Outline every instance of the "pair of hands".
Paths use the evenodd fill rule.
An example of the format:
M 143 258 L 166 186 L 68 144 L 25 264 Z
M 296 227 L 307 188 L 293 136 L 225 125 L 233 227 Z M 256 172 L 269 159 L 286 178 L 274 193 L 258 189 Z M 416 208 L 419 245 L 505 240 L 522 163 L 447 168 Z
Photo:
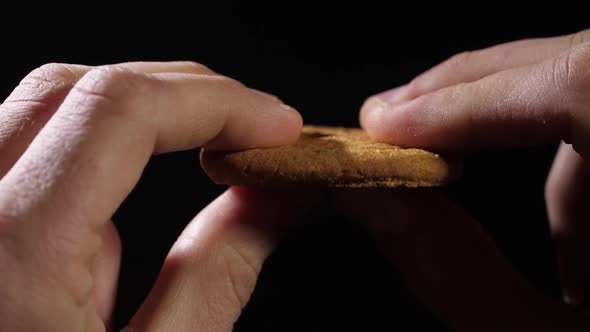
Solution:
M 46 65 L 30 73 L 0 107 L 0 323 L 4 331 L 108 331 L 114 304 L 120 257 L 120 240 L 110 218 L 135 185 L 151 155 L 203 146 L 210 149 L 233 149 L 281 145 L 295 140 L 303 123 L 299 114 L 276 98 L 247 88 L 200 65 L 186 62 L 130 63 L 99 67 L 59 64 Z M 336 208 L 368 225 L 419 298 L 456 331 L 573 331 L 590 329 L 590 321 L 575 306 L 584 302 L 590 270 L 585 264 L 590 252 L 586 241 L 588 211 L 583 204 L 590 191 L 590 48 L 588 30 L 570 36 L 514 42 L 456 56 L 414 79 L 410 84 L 369 98 L 361 110 L 361 124 L 373 138 L 390 143 L 438 150 L 465 151 L 565 141 L 557 155 L 547 183 L 547 205 L 560 260 L 565 298 L 572 306 L 554 302 L 540 294 L 502 258 L 489 237 L 466 213 L 435 192 L 374 190 L 337 192 L 330 198 Z M 232 187 L 196 216 L 172 247 L 154 287 L 125 331 L 230 331 L 250 295 L 263 262 L 284 230 L 322 198 L 322 194 Z

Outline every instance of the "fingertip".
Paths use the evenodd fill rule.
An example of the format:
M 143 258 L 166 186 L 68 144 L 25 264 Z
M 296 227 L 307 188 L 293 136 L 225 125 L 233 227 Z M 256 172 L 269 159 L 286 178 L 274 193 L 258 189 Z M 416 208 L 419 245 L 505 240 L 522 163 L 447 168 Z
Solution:
M 299 138 L 303 124 L 303 120 L 299 112 L 293 108 L 285 104 L 279 103 L 272 103 L 272 105 L 266 105 L 258 110 L 256 114 L 235 114 L 233 119 L 228 120 L 225 126 L 217 136 L 202 147 L 212 150 L 236 150 L 252 148 L 264 148 L 285 145 L 294 142 Z
M 386 113 L 391 111 L 388 104 L 383 101 L 376 96 L 374 96 L 367 99 L 362 106 L 359 116 L 359 121 L 361 126 L 367 133 L 370 137 L 377 140 L 381 140 L 384 124 L 387 118 Z
M 412 137 L 416 137 L 415 124 L 411 123 L 411 118 L 407 116 L 408 112 L 407 107 L 405 107 L 405 103 L 401 105 L 393 105 L 383 100 L 377 96 L 375 96 L 368 99 L 361 108 L 360 117 L 360 122 L 361 126 L 373 140 L 381 142 L 403 146 L 412 143 Z
M 299 138 L 303 125 L 303 119 L 299 112 L 292 107 L 282 103 L 276 110 L 269 112 L 267 117 L 261 117 L 260 122 L 253 132 L 251 137 L 252 141 L 249 145 L 249 147 L 271 147 L 289 144 L 294 142 Z
M 282 106 L 284 109 L 286 114 L 285 117 L 285 121 L 286 131 L 282 134 L 284 134 L 285 143 L 293 142 L 299 138 L 303 125 L 303 119 L 301 115 L 297 110 L 290 106 L 283 104 Z
M 294 108 L 275 95 L 255 89 L 249 89 L 255 96 L 257 103 L 260 103 L 260 108 L 257 113 L 258 121 L 255 122 L 256 127 L 251 136 L 253 140 L 252 147 L 270 147 L 292 143 L 298 139 L 302 130 L 303 122 L 301 114 Z

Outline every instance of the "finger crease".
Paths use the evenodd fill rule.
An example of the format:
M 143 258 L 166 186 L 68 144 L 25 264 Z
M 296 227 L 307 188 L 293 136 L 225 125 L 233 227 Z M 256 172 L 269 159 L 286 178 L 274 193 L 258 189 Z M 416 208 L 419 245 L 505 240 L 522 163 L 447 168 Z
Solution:
M 237 301 L 240 306 L 240 308 L 244 308 L 246 304 L 239 292 L 236 282 L 235 277 L 233 274 L 231 265 L 230 260 L 226 259 L 225 260 L 226 267 L 228 282 L 232 288 L 232 292 Z
M 246 265 L 253 274 L 253 275 L 257 275 L 258 271 L 257 267 L 256 269 L 257 264 L 254 264 L 242 251 L 237 249 L 233 244 L 227 243 L 227 247 L 236 255 L 240 258 L 242 262 Z

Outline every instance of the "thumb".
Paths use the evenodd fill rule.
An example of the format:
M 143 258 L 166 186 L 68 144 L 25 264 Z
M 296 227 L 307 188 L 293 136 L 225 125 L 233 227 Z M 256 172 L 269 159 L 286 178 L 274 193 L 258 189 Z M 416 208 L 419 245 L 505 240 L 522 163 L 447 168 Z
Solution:
M 254 289 L 257 278 L 265 260 L 282 234 L 321 198 L 322 193 L 299 190 L 257 189 L 241 187 L 231 187 L 198 215 L 187 227 L 174 245 L 165 261 L 159 277 L 147 298 L 124 331 L 230 331 Z
M 536 291 L 523 276 L 516 272 L 501 255 L 491 239 L 478 224 L 463 211 L 449 202 L 446 198 L 433 191 L 350 190 L 337 193 L 334 203 L 338 209 L 357 220 L 362 220 L 375 235 L 384 252 L 399 269 L 403 279 L 421 301 L 441 318 L 447 322 L 453 331 L 577 331 L 583 327 L 587 329 L 590 325 L 584 318 L 570 310 L 567 306 L 553 301 Z

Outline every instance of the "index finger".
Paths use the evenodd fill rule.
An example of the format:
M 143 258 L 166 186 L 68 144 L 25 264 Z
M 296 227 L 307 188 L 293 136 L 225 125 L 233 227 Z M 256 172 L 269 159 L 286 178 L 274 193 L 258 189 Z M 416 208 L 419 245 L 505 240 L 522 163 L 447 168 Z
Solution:
M 195 148 L 206 144 L 223 149 L 237 149 L 255 146 L 270 146 L 288 143 L 298 137 L 303 122 L 296 111 L 283 105 L 276 99 L 253 92 L 235 81 L 218 76 L 170 73 L 160 74 L 147 74 L 114 67 L 105 67 L 92 70 L 77 83 L 58 110 L 14 166 L 0 182 L 0 212 L 4 219 L 16 219 L 18 223 L 8 223 L 27 232 L 27 242 L 36 243 L 46 237 L 55 236 L 67 245 L 73 245 L 66 261 L 74 263 L 87 261 L 97 232 L 110 217 L 138 180 L 151 154 Z M 63 245 L 54 249 L 64 251 L 60 257 L 68 254 Z
M 9 170 L 27 148 L 32 141 L 62 103 L 75 83 L 94 67 L 70 64 L 48 63 L 34 70 L 27 75 L 10 95 L 0 106 L 0 156 L 0 179 Z M 197 63 L 182 61 L 174 62 L 132 62 L 116 64 L 116 66 L 139 72 L 150 73 L 180 73 L 208 75 L 216 75 L 211 69 Z
M 396 89 L 380 94 L 379 97 L 389 102 L 400 102 L 413 99 L 419 96 L 456 84 L 473 82 L 487 76 L 501 71 L 541 62 L 556 56 L 577 45 L 582 44 L 590 38 L 590 28 L 570 35 L 556 37 L 520 40 L 502 44 L 480 50 L 460 53 L 439 64 L 414 78 L 409 84 L 400 89 Z
M 588 132 L 590 121 L 588 114 L 588 88 L 590 84 L 590 43 L 578 46 L 556 57 L 541 63 L 503 71 L 474 82 L 448 87 L 400 104 L 391 104 L 374 97 L 368 100 L 361 111 L 361 123 L 370 136 L 378 140 L 398 145 L 443 150 L 465 151 L 492 148 L 518 147 L 544 143 L 556 143 L 562 140 L 570 141 L 579 153 L 590 157 L 590 142 Z

